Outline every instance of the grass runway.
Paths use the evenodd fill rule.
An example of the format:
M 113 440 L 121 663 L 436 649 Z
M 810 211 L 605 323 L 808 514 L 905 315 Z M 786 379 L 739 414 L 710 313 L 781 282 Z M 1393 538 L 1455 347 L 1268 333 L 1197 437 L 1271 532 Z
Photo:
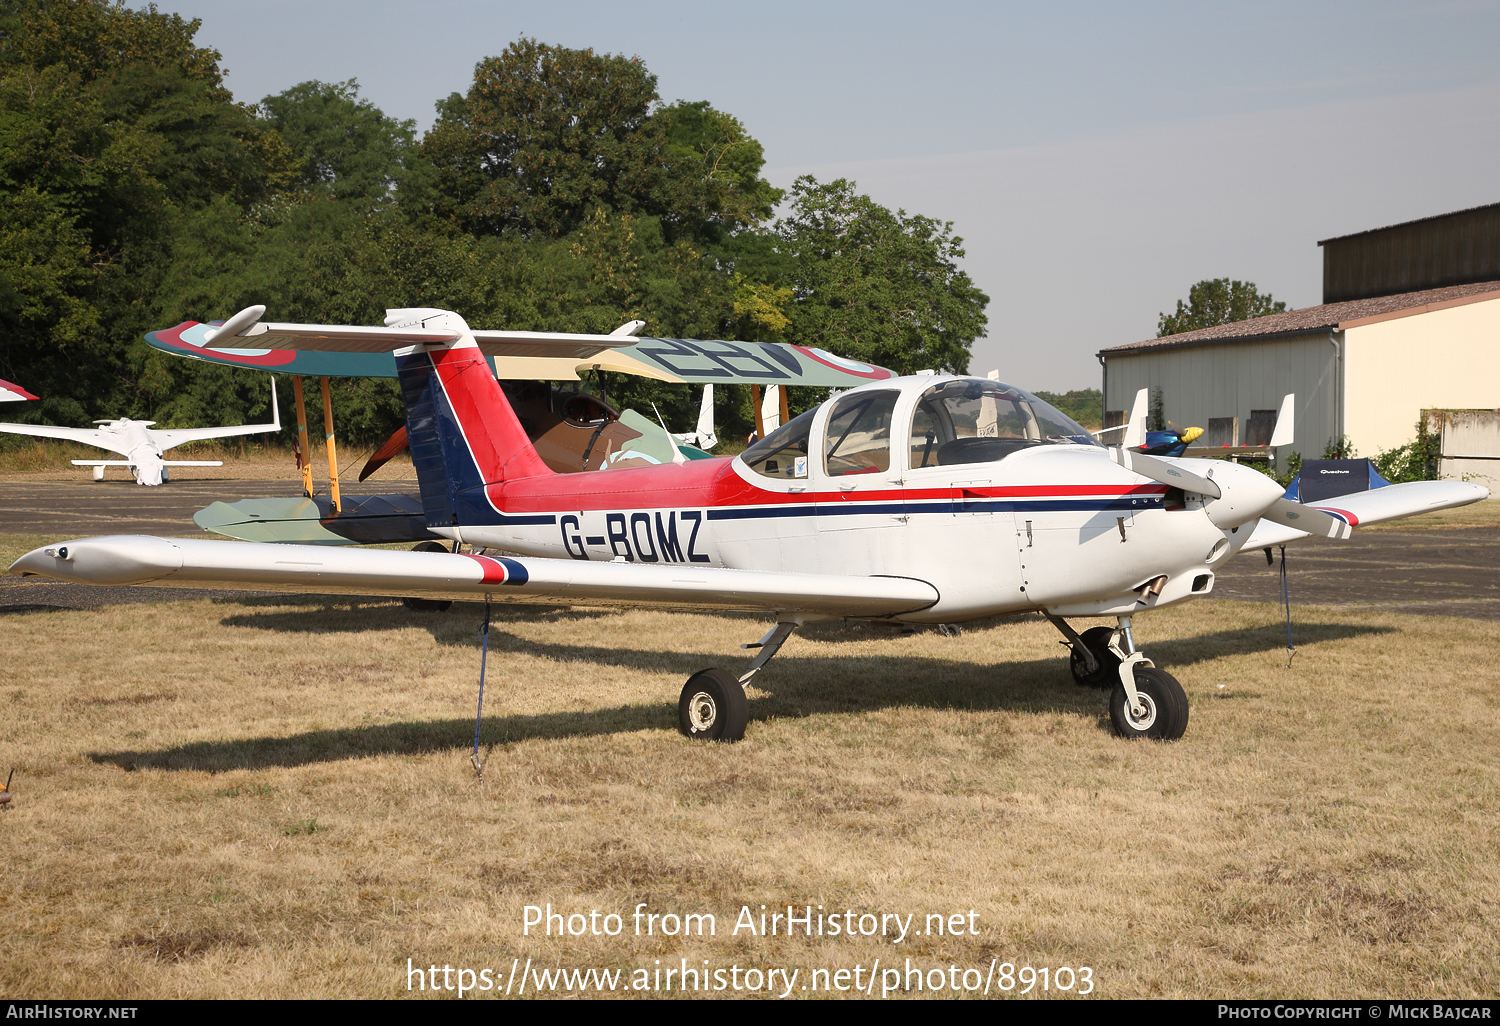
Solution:
M 748 661 L 738 645 L 763 633 L 760 619 L 618 610 L 503 609 L 493 625 L 482 741 L 488 756 L 482 783 L 467 762 L 473 731 L 481 606 L 417 616 L 390 602 L 241 597 L 0 616 L 0 768 L 16 765 L 15 808 L 0 814 L 5 860 L 0 990 L 53 997 L 380 997 L 408 995 L 407 963 L 511 971 L 513 964 L 631 970 L 676 964 L 834 970 L 909 960 L 918 967 L 1089 966 L 1097 997 L 1494 997 L 1500 953 L 1500 663 L 1495 622 L 1321 606 L 1295 609 L 1298 653 L 1288 670 L 1279 607 L 1217 600 L 1161 610 L 1136 624 L 1146 652 L 1181 679 L 1193 704 L 1187 736 L 1178 744 L 1128 743 L 1110 736 L 1104 695 L 1072 684 L 1054 629 L 1032 616 L 972 626 L 959 638 L 840 624 L 806 628 L 757 679 L 747 740 L 731 746 L 689 742 L 674 731 L 678 689 L 693 670 Z M 976 934 L 857 939 L 730 933 L 743 905 L 885 914 L 975 913 Z M 554 910 L 622 914 L 620 937 L 522 937 L 523 908 L 550 902 Z M 628 914 L 642 901 L 655 913 L 714 913 L 716 937 L 633 937 Z

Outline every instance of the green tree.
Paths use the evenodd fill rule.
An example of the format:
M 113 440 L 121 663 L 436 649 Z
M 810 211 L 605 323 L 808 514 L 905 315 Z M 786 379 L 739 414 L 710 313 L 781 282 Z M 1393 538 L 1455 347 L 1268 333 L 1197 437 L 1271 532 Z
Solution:
M 641 208 L 641 199 L 657 193 L 661 168 L 653 157 L 660 149 L 660 127 L 648 124 L 652 105 L 657 99 L 656 80 L 638 59 L 563 48 L 523 38 L 476 65 L 473 85 L 465 97 L 455 93 L 437 105 L 439 117 L 421 146 L 438 171 L 435 211 L 471 233 L 561 236 L 577 228 L 596 206 L 633 212 Z
M 1160 313 L 1157 338 L 1287 311 L 1286 304 L 1258 291 L 1254 283 L 1221 278 L 1200 281 L 1190 288 L 1188 302 L 1177 301 L 1175 313 Z
M 962 240 L 952 234 L 952 225 L 900 210 L 893 212 L 856 192 L 854 183 L 841 179 L 823 185 L 806 175 L 793 184 L 791 213 L 775 225 L 780 247 L 793 264 L 786 282 L 793 290 L 786 340 L 821 347 L 846 357 L 876 363 L 906 373 L 925 368 L 966 372 L 972 343 L 985 330 L 987 297 L 956 264 L 963 257 Z
M 786 194 L 760 176 L 764 163 L 763 146 L 747 134 L 740 120 L 712 108 L 706 101 L 680 102 L 658 109 L 650 119 L 662 132 L 665 163 L 663 211 L 669 222 L 701 242 L 722 244 L 742 230 L 757 228 L 766 222 Z
M 398 192 L 420 194 L 426 183 L 427 164 L 418 157 L 414 131 L 415 121 L 395 121 L 358 94 L 357 80 L 333 83 L 307 81 L 261 101 L 260 109 L 267 122 L 277 129 L 288 148 L 301 160 L 300 189 L 311 195 L 360 201 L 366 209 L 380 209 L 394 200 Z
M 1034 394 L 1083 426 L 1092 430 L 1101 428 L 1103 419 L 1103 398 L 1100 389 L 1089 388 L 1080 390 L 1072 390 L 1061 394 L 1037 390 Z
M 0 373 L 44 397 L 18 417 L 75 424 L 90 417 L 147 414 L 126 356 L 146 328 L 161 326 L 156 294 L 172 241 L 184 218 L 226 197 L 236 204 L 257 202 L 295 180 L 296 163 L 275 134 L 224 89 L 215 51 L 194 45 L 198 23 L 148 9 L 137 12 L 104 0 L 13 0 L 0 11 L 0 237 Z

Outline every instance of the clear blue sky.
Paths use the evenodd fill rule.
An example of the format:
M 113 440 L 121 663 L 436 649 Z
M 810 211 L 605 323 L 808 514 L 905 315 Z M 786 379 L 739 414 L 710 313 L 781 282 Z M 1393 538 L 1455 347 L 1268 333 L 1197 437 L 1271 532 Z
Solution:
M 969 248 L 965 268 L 991 296 L 989 337 L 975 345 L 974 371 L 997 367 L 1016 384 L 1052 390 L 1097 385 L 1096 349 L 1153 335 L 1157 316 L 1202 277 L 1252 279 L 1298 308 L 1320 301 L 1320 238 L 1500 199 L 1500 3 L 1008 4 L 990 3 L 533 3 L 160 0 L 159 7 L 203 20 L 197 41 L 221 50 L 236 98 L 249 102 L 309 79 L 359 79 L 363 94 L 391 115 L 430 125 L 435 100 L 468 87 L 474 63 L 523 35 L 562 45 L 642 57 L 665 100 L 704 100 L 739 117 L 766 148 L 769 177 L 784 186 L 798 173 L 850 177 L 881 203 L 951 220 Z

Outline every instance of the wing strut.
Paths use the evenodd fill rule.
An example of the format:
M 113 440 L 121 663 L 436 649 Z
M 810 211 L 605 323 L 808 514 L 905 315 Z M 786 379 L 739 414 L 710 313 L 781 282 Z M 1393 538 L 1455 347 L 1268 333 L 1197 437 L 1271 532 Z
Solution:
M 308 442 L 307 421 L 301 375 L 292 375 L 297 421 L 297 429 L 298 461 L 302 475 L 305 497 L 310 498 L 314 497 Z
M 766 433 L 763 420 L 762 409 L 761 389 L 759 385 L 751 384 L 752 406 L 754 412 L 756 440 L 764 439 Z
M 335 516 L 341 512 L 340 492 L 337 467 L 336 446 L 334 432 L 330 393 L 330 381 L 328 376 L 322 376 L 320 380 L 330 484 L 330 495 Z

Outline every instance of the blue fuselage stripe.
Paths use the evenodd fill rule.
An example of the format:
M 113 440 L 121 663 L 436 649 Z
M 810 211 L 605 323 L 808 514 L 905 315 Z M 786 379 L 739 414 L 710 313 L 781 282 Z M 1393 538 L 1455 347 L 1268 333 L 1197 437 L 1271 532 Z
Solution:
M 963 514 L 982 513 L 1140 511 L 1164 506 L 1162 497 L 1143 498 L 1018 500 L 1008 499 L 952 501 L 938 500 L 917 500 L 911 503 L 864 503 L 852 502 L 798 505 L 780 505 L 708 510 L 708 520 L 762 519 L 778 517 L 913 514 Z

